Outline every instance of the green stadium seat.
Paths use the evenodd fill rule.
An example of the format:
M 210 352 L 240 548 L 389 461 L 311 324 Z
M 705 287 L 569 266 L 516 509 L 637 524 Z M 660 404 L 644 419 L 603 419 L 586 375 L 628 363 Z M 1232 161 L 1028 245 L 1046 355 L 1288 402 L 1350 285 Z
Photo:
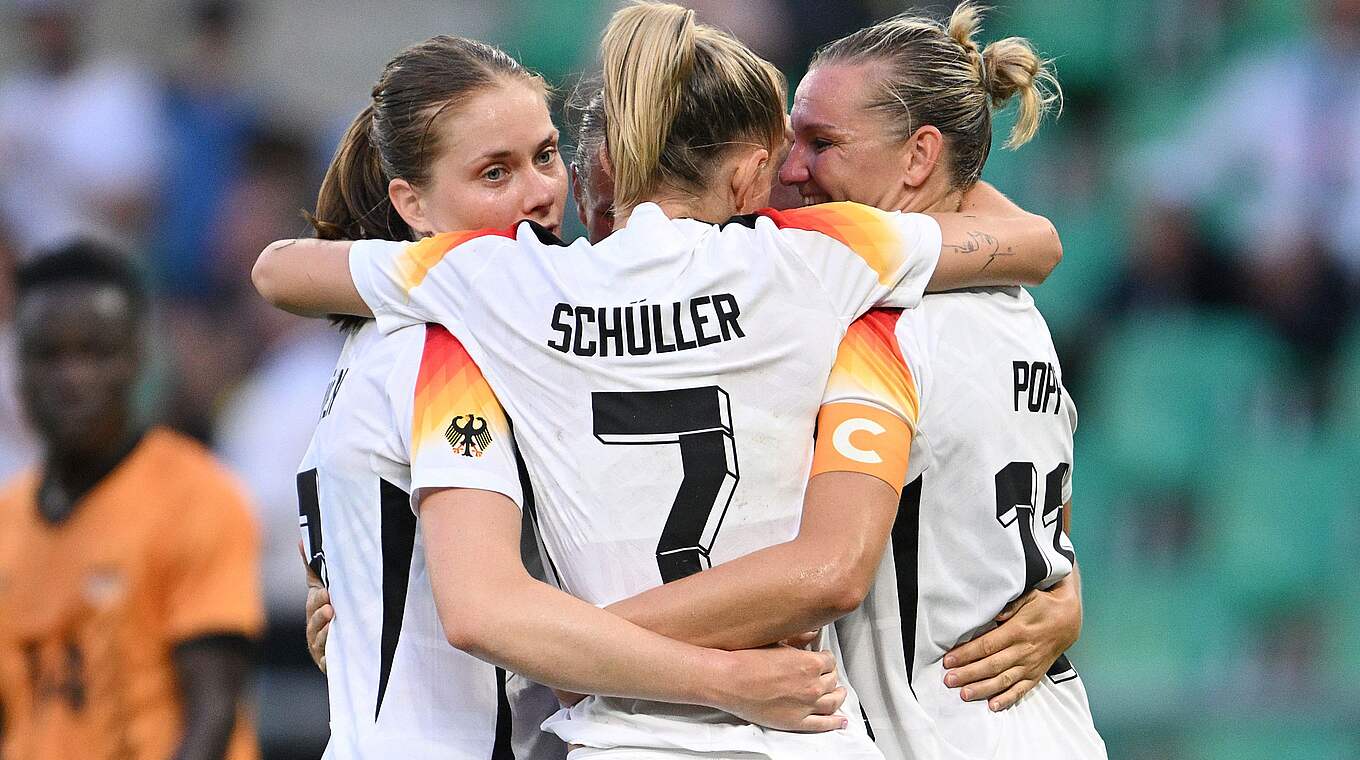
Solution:
M 1042 285 L 1030 289 L 1056 341 L 1061 344 L 1078 336 L 1109 291 L 1109 285 L 1117 278 L 1123 261 L 1124 251 L 1121 244 L 1123 223 L 1115 209 L 1106 204 L 1102 207 L 1081 209 L 1075 212 L 1055 209 L 1050 218 L 1062 233 L 1064 256 L 1062 263 Z
M 1360 741 L 1353 727 L 1348 728 L 1329 721 L 1281 719 L 1280 715 L 1272 714 L 1255 719 L 1245 716 L 1236 720 L 1219 720 L 1195 730 L 1180 757 L 1189 760 L 1353 760 L 1360 752 Z
M 1197 485 L 1205 465 L 1219 448 L 1239 446 L 1253 437 L 1273 410 L 1268 408 L 1269 390 L 1288 383 L 1294 372 L 1289 350 L 1279 339 L 1251 318 L 1229 313 L 1188 311 L 1137 315 L 1112 330 L 1092 362 L 1090 386 L 1081 402 L 1081 434 L 1086 442 L 1081 456 L 1107 458 L 1126 488 L 1136 490 L 1193 490 Z
M 1044 56 L 1060 52 L 1057 63 L 1061 80 L 1068 86 L 1107 87 L 1112 80 L 1129 72 L 1124 65 L 1139 47 L 1138 28 L 1119 22 L 1121 11 L 1119 3 L 1084 0 L 1014 0 L 1003 4 L 988 16 L 985 32 L 988 40 L 1014 35 L 1029 38 Z
M 1353 461 L 1335 447 L 1281 436 L 1220 452 L 1217 464 L 1206 469 L 1202 558 L 1218 586 L 1232 603 L 1257 613 L 1315 600 L 1328 591 L 1325 580 L 1342 571 L 1349 532 L 1345 525 L 1354 523 L 1360 492 Z
M 1086 682 L 1095 714 L 1136 714 L 1147 720 L 1175 720 L 1187 705 L 1197 704 L 1232 664 L 1233 654 L 1240 646 L 1242 628 L 1238 617 L 1211 592 L 1211 584 L 1194 572 L 1151 572 L 1110 574 L 1083 567 L 1084 629 L 1072 655 L 1073 662 Z
M 1073 499 L 1071 536 L 1079 561 L 1085 562 L 1087 557 L 1099 565 L 1108 565 L 1112 545 L 1120 528 L 1121 508 L 1124 504 L 1124 495 L 1119 489 L 1118 475 L 1107 464 L 1105 460 L 1089 452 L 1079 427 L 1075 448 L 1076 456 L 1072 473 Z
M 1360 638 L 1360 589 L 1356 586 L 1353 575 L 1338 575 L 1332 577 L 1334 590 L 1328 616 L 1331 622 L 1330 628 L 1326 633 L 1326 641 L 1323 655 L 1324 667 L 1323 679 L 1330 685 L 1331 693 L 1346 695 L 1351 705 L 1360 697 Z
M 524 22 L 497 26 L 497 36 L 491 41 L 502 47 L 527 67 L 542 74 L 555 86 L 570 87 L 580 70 L 588 70 L 593 64 L 598 51 L 596 34 L 603 29 L 615 5 L 599 0 L 576 0 L 572 2 L 542 2 L 538 0 L 507 0 L 500 10 L 503 18 L 533 20 Z M 567 29 L 576 33 L 564 33 Z
M 1296 0 L 1248 0 L 1236 3 L 1226 30 L 1226 52 L 1230 55 L 1255 52 L 1259 54 L 1263 49 L 1282 45 L 1306 32 L 1312 20 L 1314 10 Z

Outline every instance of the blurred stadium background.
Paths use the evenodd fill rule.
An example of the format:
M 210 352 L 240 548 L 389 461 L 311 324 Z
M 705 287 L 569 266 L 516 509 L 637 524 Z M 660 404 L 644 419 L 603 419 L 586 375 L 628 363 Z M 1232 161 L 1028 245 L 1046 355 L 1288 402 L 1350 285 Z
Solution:
M 1073 658 L 1087 682 L 1098 726 L 1119 760 L 1360 758 L 1360 326 L 1354 307 L 1360 294 L 1360 0 L 996 0 L 986 36 L 1025 35 L 1056 62 L 1066 97 L 1064 112 L 1021 152 L 994 151 L 985 176 L 1028 208 L 1052 217 L 1065 238 L 1066 261 L 1035 295 L 1050 324 L 1080 416 L 1073 533 L 1085 577 L 1086 626 Z M 143 256 L 159 287 L 157 368 L 145 387 L 146 413 L 206 440 L 252 489 L 266 534 L 265 582 L 271 625 L 254 694 L 262 739 L 269 758 L 316 757 L 327 733 L 324 685 L 304 652 L 293 470 L 305 447 L 340 340 L 331 329 L 271 311 L 252 293 L 247 274 L 257 252 L 272 239 L 308 233 L 302 218 L 335 142 L 388 57 L 404 45 L 443 32 L 497 42 L 563 90 L 593 65 L 597 35 L 614 4 L 607 0 L 238 0 L 4 0 L 0 16 L 0 261 L 0 412 L 0 475 L 7 476 L 34 454 L 13 397 L 8 269 L 38 246 L 80 230 L 110 237 Z M 798 77 L 815 46 L 884 16 L 915 6 L 872 0 L 715 0 L 689 3 Z M 942 15 L 949 3 L 919 6 Z

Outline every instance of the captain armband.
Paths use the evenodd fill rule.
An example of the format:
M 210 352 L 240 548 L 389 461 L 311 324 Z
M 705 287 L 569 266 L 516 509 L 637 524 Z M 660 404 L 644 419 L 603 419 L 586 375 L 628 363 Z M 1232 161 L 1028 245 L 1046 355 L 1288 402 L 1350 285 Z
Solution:
M 829 472 L 857 472 L 881 479 L 900 494 L 904 487 L 913 432 L 911 426 L 902 418 L 875 405 L 852 402 L 836 402 L 823 405 L 818 416 L 816 445 L 811 475 Z

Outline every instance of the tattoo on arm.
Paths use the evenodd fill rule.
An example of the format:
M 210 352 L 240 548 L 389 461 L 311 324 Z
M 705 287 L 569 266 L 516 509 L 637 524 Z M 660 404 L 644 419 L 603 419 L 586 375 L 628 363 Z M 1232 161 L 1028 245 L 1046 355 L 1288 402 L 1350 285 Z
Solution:
M 995 237 L 982 231 L 976 230 L 969 232 L 967 240 L 958 244 L 947 244 L 945 248 L 961 254 L 968 254 L 979 253 L 988 256 L 988 260 L 983 264 L 979 271 L 985 271 L 998 257 L 1014 255 L 1014 251 L 1009 246 L 1003 249 Z

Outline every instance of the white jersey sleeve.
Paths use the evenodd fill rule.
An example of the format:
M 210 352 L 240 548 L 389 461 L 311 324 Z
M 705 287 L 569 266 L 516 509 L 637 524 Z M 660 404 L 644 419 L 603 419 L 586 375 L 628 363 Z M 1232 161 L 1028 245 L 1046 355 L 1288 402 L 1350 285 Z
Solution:
M 835 309 L 847 324 L 873 305 L 911 309 L 918 305 L 933 274 L 941 252 L 942 234 L 938 222 L 925 214 L 888 212 L 852 202 L 835 202 L 782 211 L 764 211 L 760 213 L 773 221 L 790 247 L 812 271 Z
M 349 258 L 350 273 L 358 293 L 373 312 L 380 330 L 386 333 L 404 326 L 426 322 L 435 322 L 447 325 L 456 324 L 467 300 L 465 295 L 480 272 L 495 258 L 498 251 L 514 244 L 515 231 L 511 229 L 445 233 L 414 242 L 371 240 L 355 241 L 351 246 Z M 456 248 L 459 255 L 449 256 Z
M 417 511 L 425 489 L 452 487 L 480 489 L 502 493 L 522 507 L 523 500 L 514 444 L 507 416 L 481 372 L 458 339 L 441 326 L 432 323 L 425 328 L 425 335 L 418 354 L 403 358 L 403 364 L 413 369 L 394 374 L 388 390 L 395 419 L 394 427 L 403 437 L 411 457 L 411 504 Z

